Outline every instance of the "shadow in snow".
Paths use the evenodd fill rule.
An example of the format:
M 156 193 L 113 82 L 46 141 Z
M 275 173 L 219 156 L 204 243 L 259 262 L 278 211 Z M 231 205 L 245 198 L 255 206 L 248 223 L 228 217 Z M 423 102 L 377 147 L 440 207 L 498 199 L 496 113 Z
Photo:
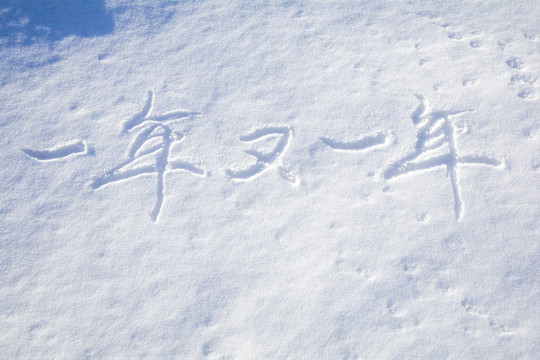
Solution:
M 0 5 L 0 41 L 6 42 L 8 46 L 25 45 L 30 45 L 36 42 L 44 41 L 49 42 L 58 41 L 68 36 L 92 37 L 106 35 L 114 31 L 114 23 L 112 17 L 106 10 L 104 0 L 1 0 Z

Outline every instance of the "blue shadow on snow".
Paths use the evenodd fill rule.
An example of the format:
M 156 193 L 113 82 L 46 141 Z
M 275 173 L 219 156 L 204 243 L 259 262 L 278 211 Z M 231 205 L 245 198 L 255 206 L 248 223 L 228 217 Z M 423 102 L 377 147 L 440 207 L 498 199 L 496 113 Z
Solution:
M 36 42 L 47 41 L 45 42 L 57 41 L 72 35 L 83 37 L 90 37 L 101 36 L 111 33 L 114 29 L 114 23 L 112 17 L 106 10 L 104 0 L 0 0 L 0 41 L 12 46 L 17 45 L 30 45 Z

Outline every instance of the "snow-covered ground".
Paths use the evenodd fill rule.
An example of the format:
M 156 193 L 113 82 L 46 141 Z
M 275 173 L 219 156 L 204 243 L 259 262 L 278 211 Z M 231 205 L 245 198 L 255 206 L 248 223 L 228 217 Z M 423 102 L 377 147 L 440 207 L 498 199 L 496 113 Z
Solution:
M 540 348 L 540 9 L 539 1 L 433 2 L 378 1 L 350 2 L 131 1 L 1 0 L 0 11 L 0 357 L 28 359 L 136 358 L 213 359 L 538 359 Z

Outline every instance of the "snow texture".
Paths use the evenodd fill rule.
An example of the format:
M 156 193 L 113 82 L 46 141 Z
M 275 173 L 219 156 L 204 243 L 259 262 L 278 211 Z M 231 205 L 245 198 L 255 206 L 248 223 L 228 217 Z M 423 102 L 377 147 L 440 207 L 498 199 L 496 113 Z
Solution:
M 2 358 L 17 359 L 538 359 L 540 348 L 540 10 L 538 2 L 275 1 L 265 2 L 82 0 L 4 0 L 0 2 L 0 318 Z

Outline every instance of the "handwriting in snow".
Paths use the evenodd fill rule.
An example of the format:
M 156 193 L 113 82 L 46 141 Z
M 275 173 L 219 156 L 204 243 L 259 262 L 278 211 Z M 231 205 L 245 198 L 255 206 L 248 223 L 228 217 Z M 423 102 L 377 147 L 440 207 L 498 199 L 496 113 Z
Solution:
M 459 188 L 458 165 L 474 164 L 498 167 L 502 165 L 501 161 L 486 156 L 460 155 L 457 148 L 456 138 L 460 133 L 452 122 L 451 118 L 473 110 L 460 110 L 456 111 L 438 110 L 427 112 L 426 99 L 420 95 L 416 95 L 420 103 L 412 115 L 413 124 L 419 127 L 415 149 L 412 153 L 392 164 L 384 173 L 385 179 L 391 179 L 401 175 L 416 171 L 429 169 L 440 166 L 445 166 L 451 182 L 454 198 L 456 219 L 461 219 L 463 206 Z
M 92 181 L 90 185 L 91 189 L 98 189 L 108 184 L 127 179 L 143 174 L 152 173 L 157 174 L 156 193 L 156 198 L 154 207 L 150 214 L 152 221 L 156 221 L 161 210 L 164 198 L 164 176 L 167 171 L 178 170 L 183 170 L 199 176 L 204 176 L 206 171 L 192 164 L 178 160 L 170 160 L 170 150 L 172 143 L 181 141 L 185 136 L 180 133 L 174 133 L 169 126 L 169 122 L 181 119 L 191 118 L 201 115 L 197 112 L 185 111 L 175 111 L 160 115 L 149 115 L 153 105 L 154 94 L 150 91 L 148 95 L 148 99 L 142 111 L 124 124 L 123 132 L 128 132 L 138 128 L 138 132 L 130 146 L 127 159 Z
M 277 136 L 278 140 L 273 148 L 270 152 L 264 153 L 254 150 L 245 150 L 246 153 L 256 158 L 256 163 L 244 169 L 238 170 L 227 169 L 226 172 L 232 179 L 243 180 L 247 180 L 259 175 L 268 169 L 276 168 L 282 177 L 294 185 L 299 185 L 300 178 L 290 173 L 283 165 L 281 159 L 288 146 L 293 131 L 287 127 L 269 127 L 256 130 L 249 134 L 239 137 L 242 142 L 250 143 L 268 137 L 273 137 Z
M 156 174 L 156 198 L 150 217 L 155 222 L 160 214 L 164 199 L 164 176 L 169 171 L 182 170 L 197 176 L 206 176 L 209 172 L 193 164 L 177 159 L 171 159 L 171 144 L 184 140 L 185 134 L 173 131 L 169 125 L 173 121 L 193 119 L 202 114 L 192 111 L 178 110 L 158 115 L 151 115 L 154 98 L 153 92 L 149 91 L 146 103 L 141 111 L 123 124 L 123 133 L 136 133 L 128 151 L 126 159 L 100 176 L 93 179 L 89 185 L 94 190 L 119 181 L 130 179 L 143 174 Z M 390 165 L 383 173 L 384 178 L 388 180 L 413 172 L 444 166 L 449 176 L 454 198 L 456 219 L 462 219 L 463 205 L 459 185 L 459 165 L 480 165 L 496 167 L 503 167 L 503 162 L 487 156 L 469 155 L 459 155 L 456 138 L 463 133 L 463 129 L 453 124 L 452 119 L 464 113 L 474 111 L 469 109 L 455 111 L 443 110 L 428 110 L 427 100 L 421 95 L 416 95 L 420 103 L 411 116 L 413 124 L 418 127 L 416 144 L 413 152 Z M 255 158 L 255 163 L 245 168 L 236 170 L 227 168 L 226 172 L 233 181 L 244 181 L 252 179 L 271 169 L 277 170 L 280 176 L 296 187 L 301 180 L 283 165 L 282 157 L 290 145 L 293 133 L 291 128 L 283 126 L 261 128 L 240 137 L 241 142 L 252 144 L 269 139 L 275 142 L 273 148 L 266 152 L 249 149 L 244 151 Z M 386 132 L 380 131 L 351 141 L 342 141 L 323 137 L 319 139 L 335 151 L 362 151 L 388 144 L 390 137 Z M 57 160 L 75 154 L 89 153 L 86 143 L 80 140 L 44 150 L 21 149 L 29 156 L 41 161 Z

